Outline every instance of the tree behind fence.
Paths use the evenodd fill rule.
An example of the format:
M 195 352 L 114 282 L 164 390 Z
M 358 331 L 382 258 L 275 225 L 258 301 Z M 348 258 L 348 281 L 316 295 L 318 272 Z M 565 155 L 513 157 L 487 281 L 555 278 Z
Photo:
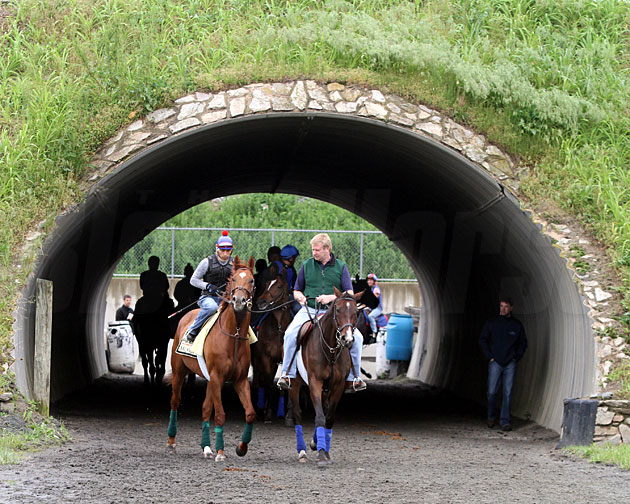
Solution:
M 148 269 L 147 262 L 149 257 L 153 255 L 160 257 L 160 269 L 172 277 L 182 276 L 185 265 L 190 262 L 194 268 L 205 257 L 214 252 L 216 241 L 222 230 L 218 228 L 174 228 L 160 227 L 153 231 L 126 253 L 120 261 L 115 272 L 114 276 L 135 276 Z M 377 231 L 323 231 L 329 233 L 333 245 L 332 249 L 334 254 L 346 263 L 352 276 L 358 273 L 363 277 L 372 272 L 382 279 L 416 281 L 415 275 L 404 255 L 388 239 L 384 234 Z M 300 254 L 296 261 L 296 269 L 300 266 L 303 260 L 311 257 L 310 239 L 320 231 L 312 230 L 263 229 L 248 229 L 239 228 L 228 230 L 234 242 L 234 255 L 247 259 L 253 255 L 255 259 L 262 258 L 266 260 L 268 248 L 272 245 L 282 247 L 288 243 L 298 247 Z

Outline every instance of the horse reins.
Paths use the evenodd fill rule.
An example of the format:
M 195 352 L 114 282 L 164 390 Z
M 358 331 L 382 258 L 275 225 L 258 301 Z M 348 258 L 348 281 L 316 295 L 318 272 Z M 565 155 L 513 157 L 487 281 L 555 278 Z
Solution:
M 234 350 L 233 365 L 230 374 L 226 377 L 226 381 L 232 378 L 235 371 L 237 359 L 238 346 L 239 340 L 248 340 L 248 335 L 242 336 L 240 334 L 240 326 L 237 319 L 237 325 L 235 334 L 231 334 L 224 329 L 221 322 L 221 318 L 219 315 L 218 320 L 218 325 L 220 330 L 226 335 L 234 339 Z M 230 290 L 230 299 L 223 297 L 221 298 L 234 308 L 234 301 L 231 299 L 235 291 L 242 290 L 246 292 L 248 297 L 247 296 L 246 306 L 249 311 L 251 311 L 253 292 L 242 286 L 236 286 Z M 233 273 L 235 273 L 241 269 L 250 269 L 247 267 L 246 267 L 236 269 Z

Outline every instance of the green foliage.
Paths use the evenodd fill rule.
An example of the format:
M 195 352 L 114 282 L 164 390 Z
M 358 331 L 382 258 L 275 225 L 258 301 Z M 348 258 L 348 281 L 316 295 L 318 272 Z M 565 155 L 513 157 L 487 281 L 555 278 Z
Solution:
M 585 250 L 581 247 L 579 245 L 573 244 L 570 247 L 570 252 L 572 256 L 573 257 L 577 258 L 581 257 L 585 255 Z
M 622 362 L 614 367 L 609 374 L 609 379 L 613 382 L 619 385 L 619 389 L 615 395 L 621 398 L 626 399 L 630 399 L 630 363 L 626 362 Z
M 579 446 L 566 448 L 573 453 L 586 458 L 591 462 L 598 463 L 612 464 L 617 465 L 623 469 L 630 469 L 630 444 L 625 444 L 613 446 L 609 444 L 599 445 L 593 445 L 585 447 Z
M 282 0 L 276 1 L 212 0 L 97 0 L 89 3 L 70 0 L 23 0 L 14 3 L 0 31 L 0 300 L 0 365 L 7 361 L 16 289 L 30 272 L 13 267 L 25 236 L 35 225 L 81 198 L 78 182 L 88 170 L 88 162 L 95 150 L 136 114 L 159 108 L 192 89 L 214 90 L 245 83 L 307 77 L 325 81 L 337 80 L 377 87 L 441 109 L 459 121 L 466 122 L 536 168 L 522 188 L 530 199 L 552 199 L 573 213 L 580 214 L 609 249 L 617 264 L 627 274 L 625 311 L 630 311 L 630 157 L 629 12 L 627 2 L 612 0 L 428 0 L 422 3 L 405 0 Z
M 19 462 L 25 453 L 44 448 L 48 446 L 60 444 L 70 439 L 70 435 L 64 426 L 50 417 L 42 417 L 36 413 L 36 407 L 34 403 L 30 403 L 23 414 L 24 426 L 22 430 L 18 431 L 10 431 L 7 429 L 0 430 L 0 464 L 14 464 Z
M 148 257 L 155 254 L 162 259 L 162 270 L 172 274 L 182 275 L 184 266 L 189 262 L 194 266 L 203 258 L 214 251 L 214 244 L 222 229 L 229 229 L 235 245 L 235 253 L 242 257 L 267 258 L 267 248 L 274 243 L 281 247 L 287 244 L 295 245 L 301 253 L 296 262 L 298 269 L 303 260 L 311 256 L 310 240 L 316 232 L 327 231 L 331 236 L 333 251 L 338 257 L 346 262 L 352 275 L 360 272 L 361 235 L 357 233 L 335 233 L 331 230 L 356 230 L 369 231 L 363 235 L 364 245 L 363 277 L 373 270 L 382 278 L 414 279 L 415 275 L 401 252 L 381 233 L 375 234 L 375 227 L 348 211 L 322 201 L 285 194 L 247 194 L 224 198 L 196 206 L 167 221 L 164 226 L 187 228 L 210 227 L 219 229 L 207 230 L 184 229 L 180 230 L 156 229 L 124 255 L 116 270 L 116 274 L 137 274 L 147 268 Z M 308 230 L 308 232 L 288 231 L 242 231 L 233 228 L 279 229 Z M 174 262 L 170 262 L 173 239 L 174 241 Z

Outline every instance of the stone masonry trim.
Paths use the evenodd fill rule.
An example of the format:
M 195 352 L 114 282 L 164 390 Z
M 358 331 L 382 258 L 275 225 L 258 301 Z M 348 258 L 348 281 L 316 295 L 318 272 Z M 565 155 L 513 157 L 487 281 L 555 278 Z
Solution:
M 517 166 L 508 154 L 487 141 L 486 137 L 458 124 L 437 111 L 420 104 L 410 103 L 398 96 L 384 93 L 379 90 L 346 85 L 336 82 L 324 84 L 311 79 L 277 83 L 258 83 L 215 93 L 198 91 L 177 99 L 172 106 L 153 111 L 144 118 L 133 122 L 105 143 L 93 158 L 87 179 L 93 184 L 114 170 L 122 163 L 145 148 L 189 130 L 235 117 L 240 117 L 262 113 L 285 112 L 334 113 L 368 118 L 390 124 L 442 143 L 476 164 L 516 195 L 520 193 L 520 181 L 528 172 L 527 166 Z M 612 327 L 612 319 L 601 316 L 612 294 L 602 290 L 596 280 L 577 274 L 572 267 L 569 246 L 582 240 L 566 226 L 548 223 L 532 212 L 528 211 L 530 217 L 559 250 L 580 287 L 596 332 L 604 332 L 607 327 Z M 624 342 L 597 335 L 594 344 L 597 348 L 598 364 L 598 383 L 604 390 L 613 360 L 626 358 Z

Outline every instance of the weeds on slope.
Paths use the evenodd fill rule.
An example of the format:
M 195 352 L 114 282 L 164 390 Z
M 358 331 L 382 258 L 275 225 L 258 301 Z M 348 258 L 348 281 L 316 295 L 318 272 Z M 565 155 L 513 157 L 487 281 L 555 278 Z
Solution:
M 7 361 L 15 289 L 25 280 L 30 265 L 19 268 L 25 236 L 41 221 L 43 233 L 52 225 L 49 217 L 82 197 L 77 185 L 88 169 L 89 158 L 101 143 L 132 118 L 165 105 L 188 91 L 300 77 L 358 83 L 379 87 L 431 105 L 485 133 L 493 141 L 534 167 L 530 182 L 522 186 L 531 198 L 551 198 L 570 211 L 581 213 L 610 249 L 619 267 L 630 272 L 630 212 L 626 169 L 630 164 L 628 56 L 630 52 L 628 5 L 617 0 L 514 0 L 430 0 L 423 2 L 364 0 L 347 1 L 141 0 L 22 0 L 11 7 L 13 17 L 5 20 L 0 39 L 0 296 L 5 301 L 0 317 L 0 366 Z

